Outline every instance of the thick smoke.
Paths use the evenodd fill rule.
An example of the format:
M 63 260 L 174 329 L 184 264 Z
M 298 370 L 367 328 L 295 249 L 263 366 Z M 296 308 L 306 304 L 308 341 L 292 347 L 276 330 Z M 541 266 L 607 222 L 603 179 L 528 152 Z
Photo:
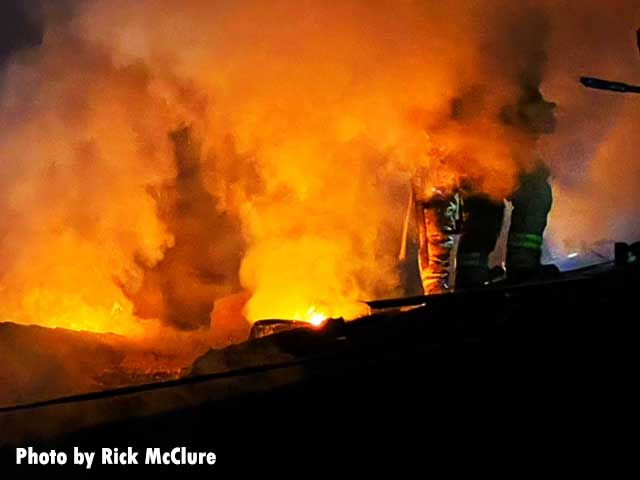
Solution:
M 640 77 L 632 42 L 634 10 L 630 1 L 603 12 L 589 1 L 581 8 L 553 2 L 372 0 L 323 1 L 87 0 L 77 3 L 72 15 L 57 16 L 47 24 L 42 45 L 13 57 L 4 73 L 0 112 L 0 311 L 1 319 L 130 333 L 149 332 L 154 319 L 187 330 L 206 324 L 213 304 L 222 297 L 246 289 L 251 295 L 245 314 L 252 320 L 265 317 L 311 318 L 315 315 L 356 315 L 362 311 L 356 300 L 404 293 L 397 257 L 410 179 L 418 171 L 443 171 L 472 176 L 480 188 L 501 199 L 513 188 L 517 168 L 512 152 L 519 139 L 500 117 L 522 97 L 523 90 L 542 91 L 560 105 L 560 131 L 545 144 L 544 156 L 555 172 L 557 191 L 551 229 L 555 241 L 589 242 L 613 235 L 638 233 L 601 219 L 633 213 L 638 165 L 628 135 L 638 109 L 633 102 L 582 91 L 576 80 L 583 73 Z M 585 204 L 598 211 L 585 216 Z M 579 212 L 582 226 L 570 218 Z
M 553 25 L 554 34 L 550 46 L 550 61 L 544 89 L 559 105 L 558 133 L 545 139 L 543 153 L 554 171 L 554 192 L 556 200 L 551 214 L 548 238 L 556 261 L 560 261 L 568 253 L 576 252 L 592 261 L 613 257 L 613 241 L 637 241 L 640 237 L 640 156 L 640 139 L 635 131 L 640 121 L 640 97 L 584 89 L 576 84 L 576 77 L 586 75 L 640 84 L 640 53 L 636 45 L 636 32 L 640 25 L 640 6 L 634 1 L 617 0 L 612 2 L 567 2 L 556 8 Z

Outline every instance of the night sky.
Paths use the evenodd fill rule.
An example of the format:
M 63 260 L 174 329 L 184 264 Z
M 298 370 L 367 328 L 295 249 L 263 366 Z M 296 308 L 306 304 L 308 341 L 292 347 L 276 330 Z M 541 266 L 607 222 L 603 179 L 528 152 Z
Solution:
M 42 6 L 52 2 L 52 0 L 0 0 L 0 64 L 4 64 L 11 53 L 22 48 L 36 45 L 41 41 L 42 33 L 42 29 L 41 14 Z

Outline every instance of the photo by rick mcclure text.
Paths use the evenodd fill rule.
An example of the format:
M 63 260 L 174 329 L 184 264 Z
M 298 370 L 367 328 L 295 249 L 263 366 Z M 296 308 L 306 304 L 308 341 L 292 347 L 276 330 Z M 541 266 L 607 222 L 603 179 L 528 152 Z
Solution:
M 151 465 L 215 465 L 217 458 L 215 452 L 197 451 L 190 451 L 185 447 L 176 447 L 170 450 L 163 450 L 159 448 L 148 448 L 144 449 L 144 456 L 140 458 L 137 456 L 143 452 L 134 450 L 131 446 L 123 450 L 116 448 L 101 448 L 100 465 L 136 465 L 140 464 Z M 38 452 L 31 447 L 25 448 L 16 448 L 16 464 L 39 465 L 66 465 L 69 459 L 67 453 L 53 450 Z M 73 465 L 84 465 L 87 469 L 91 469 L 96 459 L 96 451 L 82 451 L 77 447 L 73 447 Z

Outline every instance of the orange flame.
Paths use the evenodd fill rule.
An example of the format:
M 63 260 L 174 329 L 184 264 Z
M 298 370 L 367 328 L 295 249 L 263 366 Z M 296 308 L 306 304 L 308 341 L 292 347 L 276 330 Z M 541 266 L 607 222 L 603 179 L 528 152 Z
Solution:
M 511 76 L 496 77 L 495 64 L 482 60 L 471 26 L 485 25 L 485 6 L 390 0 L 329 2 L 263 1 L 222 2 L 143 0 L 137 2 L 93 0 L 81 4 L 73 21 L 49 30 L 37 52 L 13 64 L 3 85 L 0 140 L 0 218 L 0 263 L 0 319 L 137 335 L 152 330 L 137 315 L 135 295 L 178 238 L 199 245 L 190 227 L 198 218 L 172 222 L 184 209 L 179 199 L 170 214 L 160 214 L 164 186 L 178 183 L 171 133 L 186 123 L 192 126 L 194 141 L 202 145 L 200 156 L 185 176 L 197 169 L 218 210 L 199 212 L 200 218 L 222 215 L 240 232 L 245 244 L 232 246 L 226 235 L 212 229 L 211 250 L 190 252 L 185 263 L 166 270 L 175 277 L 145 294 L 148 305 L 163 304 L 162 320 L 185 314 L 164 297 L 176 293 L 202 303 L 206 285 L 223 282 L 225 294 L 242 289 L 252 293 L 244 312 L 250 321 L 266 318 L 300 319 L 315 324 L 332 317 L 354 318 L 369 313 L 360 300 L 403 293 L 397 258 L 409 179 L 417 170 L 441 165 L 432 151 L 446 151 L 455 172 L 467 169 L 486 180 L 486 190 L 501 196 L 512 186 L 513 166 L 505 138 L 493 122 L 506 96 L 511 95 Z M 466 127 L 450 128 L 451 99 L 472 84 L 491 84 L 479 114 Z M 226 262 L 221 252 L 243 259 L 238 278 L 222 278 L 214 268 L 203 268 L 200 257 Z M 188 318 L 180 318 L 180 325 L 200 325 Z

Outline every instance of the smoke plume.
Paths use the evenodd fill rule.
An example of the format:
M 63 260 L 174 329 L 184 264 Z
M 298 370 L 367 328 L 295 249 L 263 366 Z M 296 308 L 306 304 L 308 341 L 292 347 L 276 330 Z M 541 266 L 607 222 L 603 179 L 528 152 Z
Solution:
M 397 257 L 410 182 L 417 172 L 454 178 L 464 174 L 495 198 L 505 198 L 513 188 L 520 165 L 512 153 L 522 140 L 504 120 L 504 112 L 517 106 L 524 92 L 541 92 L 559 105 L 559 133 L 546 139 L 540 152 L 553 171 L 556 193 L 550 241 L 561 252 L 568 243 L 591 242 L 610 236 L 623 239 L 639 233 L 625 221 L 638 212 L 634 203 L 639 169 L 631 126 L 640 112 L 637 101 L 582 91 L 576 77 L 589 73 L 640 81 L 640 63 L 632 41 L 637 10 L 631 1 L 616 1 L 616 8 L 589 1 L 581 5 L 551 2 L 388 0 L 313 1 L 309 0 L 183 0 L 86 0 L 71 3 L 71 10 L 48 16 L 41 45 L 15 54 L 4 68 L 0 112 L 0 320 L 143 335 L 167 325 L 190 330 L 206 325 L 218 300 L 243 290 L 250 294 L 243 312 L 250 321 L 269 317 L 313 319 L 319 316 L 356 316 L 364 310 L 358 300 L 401 294 L 409 289 Z

